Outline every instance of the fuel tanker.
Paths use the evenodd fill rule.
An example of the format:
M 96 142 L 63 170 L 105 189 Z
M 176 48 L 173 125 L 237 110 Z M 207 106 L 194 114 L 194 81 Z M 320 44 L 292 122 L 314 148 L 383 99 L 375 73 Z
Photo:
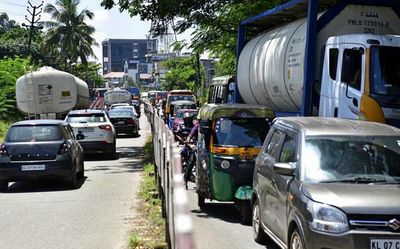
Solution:
M 289 4 L 290 8 L 284 12 L 282 6 L 241 22 L 238 40 L 238 60 L 236 74 L 236 89 L 239 93 L 236 102 L 241 102 L 266 106 L 280 115 L 311 115 L 369 120 L 387 123 L 400 126 L 400 35 L 399 5 L 391 1 L 361 1 L 354 5 L 344 1 L 339 1 L 325 12 L 315 14 L 315 22 L 311 24 L 313 12 L 302 13 L 312 17 L 286 22 L 295 17 L 300 8 Z
M 69 73 L 57 70 L 51 67 L 45 66 L 36 71 L 28 73 L 20 77 L 16 83 L 16 93 L 17 107 L 20 111 L 30 115 L 46 118 L 62 118 L 62 116 L 72 109 L 82 109 L 89 108 L 90 104 L 88 85 L 82 80 Z

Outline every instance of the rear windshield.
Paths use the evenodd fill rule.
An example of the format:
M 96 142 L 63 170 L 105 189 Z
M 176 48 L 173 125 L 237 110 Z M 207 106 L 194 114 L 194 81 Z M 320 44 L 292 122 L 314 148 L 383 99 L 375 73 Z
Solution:
M 63 139 L 63 135 L 60 127 L 56 125 L 46 125 L 34 126 L 30 125 L 28 126 L 14 126 L 10 128 L 7 134 L 5 141 L 8 142 L 24 142 L 45 141 L 57 141 Z
M 133 116 L 133 112 L 131 110 L 127 109 L 113 109 L 113 110 L 108 112 L 108 113 L 111 118 L 114 117 L 131 117 Z
M 104 114 L 102 113 L 95 113 L 97 114 L 91 113 L 84 113 L 80 114 L 69 114 L 66 119 L 67 122 L 72 123 L 91 123 L 102 122 L 106 122 L 106 119 Z
M 193 101 L 194 103 L 194 96 L 192 95 L 171 95 L 173 96 L 169 96 L 169 103 L 170 103 L 174 101 L 184 100 Z

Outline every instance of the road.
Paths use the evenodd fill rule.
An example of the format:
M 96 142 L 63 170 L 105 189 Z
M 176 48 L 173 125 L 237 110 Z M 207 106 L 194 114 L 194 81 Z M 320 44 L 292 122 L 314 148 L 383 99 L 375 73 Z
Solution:
M 142 147 L 146 138 L 150 133 L 150 129 L 144 114 L 141 118 L 141 136 L 137 138 L 125 137 L 117 139 L 117 150 L 120 158 L 116 160 L 106 160 L 101 155 L 85 156 L 85 179 L 80 181 L 80 187 L 74 191 L 64 187 L 62 182 L 52 181 L 26 182 L 18 182 L 10 184 L 8 193 L 0 193 L 0 249 L 34 249 L 38 248 L 43 249 L 65 248 L 70 249 L 108 249 L 112 248 L 119 249 L 128 248 L 129 234 L 135 214 L 137 204 L 136 197 L 140 181 L 140 172 L 144 166 L 141 160 L 143 153 Z
M 190 211 L 194 226 L 194 236 L 197 248 L 198 249 L 259 249 L 263 248 L 274 249 L 278 249 L 279 247 L 272 243 L 267 245 L 261 245 L 256 243 L 253 238 L 252 231 L 252 227 L 243 225 L 240 224 L 239 213 L 234 207 L 232 203 L 211 202 L 206 200 L 207 205 L 203 212 L 197 205 L 197 195 L 194 189 L 194 184 L 190 184 L 188 190 L 190 202 Z

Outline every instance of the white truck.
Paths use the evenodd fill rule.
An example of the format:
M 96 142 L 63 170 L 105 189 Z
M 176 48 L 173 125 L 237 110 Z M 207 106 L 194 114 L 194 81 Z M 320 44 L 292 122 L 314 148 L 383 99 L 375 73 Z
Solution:
M 286 4 L 243 21 L 239 27 L 237 76 L 236 89 L 240 95 L 236 94 L 236 102 L 264 105 L 276 111 L 277 115 L 312 115 L 377 121 L 400 126 L 400 35 L 399 1 L 377 1 L 361 0 L 354 4 L 350 4 L 346 1 L 338 1 L 326 11 L 318 14 L 315 6 L 308 7 L 308 13 L 304 13 L 306 9 L 294 0 Z M 309 17 L 292 22 L 287 22 L 298 16 L 305 16 Z M 307 3 L 315 5 L 317 1 L 309 1 Z M 328 3 L 329 1 L 320 0 L 319 2 Z
M 34 116 L 38 118 L 54 118 L 62 119 L 67 112 L 73 109 L 81 109 L 88 108 L 90 104 L 88 85 L 82 80 L 69 73 L 57 70 L 51 67 L 44 66 L 37 71 L 28 73 L 20 77 L 16 83 L 16 95 L 17 107 L 21 112 L 25 113 L 29 116 Z
M 119 88 L 116 88 L 109 90 L 104 93 L 104 101 L 105 105 L 109 107 L 110 106 L 113 104 L 122 103 L 126 103 L 130 104 L 131 102 L 132 97 L 130 92 L 124 89 Z

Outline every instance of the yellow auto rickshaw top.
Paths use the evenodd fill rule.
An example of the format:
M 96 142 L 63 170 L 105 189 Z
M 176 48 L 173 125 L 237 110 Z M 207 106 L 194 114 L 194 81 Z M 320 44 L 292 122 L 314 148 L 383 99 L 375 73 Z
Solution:
M 268 108 L 264 106 L 257 105 L 243 104 L 207 104 L 203 106 L 199 109 L 198 119 L 206 119 L 213 120 L 218 118 L 227 117 L 240 117 L 244 118 L 263 117 L 270 119 L 268 120 L 273 120 L 275 116 L 273 112 Z

